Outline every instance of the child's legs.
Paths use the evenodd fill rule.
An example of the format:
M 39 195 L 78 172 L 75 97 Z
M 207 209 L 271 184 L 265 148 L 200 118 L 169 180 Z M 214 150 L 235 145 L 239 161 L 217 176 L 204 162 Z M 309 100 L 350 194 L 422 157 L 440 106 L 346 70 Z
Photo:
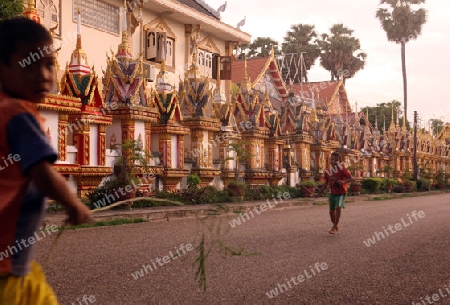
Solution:
M 335 221 L 335 213 L 336 215 L 335 206 L 335 198 L 334 196 L 330 194 L 329 199 L 329 212 L 331 221 L 334 225 Z
M 21 277 L 16 276 L 0 277 L 0 304 L 17 305 L 26 305 L 30 304 L 37 305 L 58 305 L 57 299 L 52 289 L 45 280 L 45 276 L 37 263 L 32 262 L 32 270 L 28 275 Z
M 346 195 L 340 195 L 337 199 L 336 206 L 335 211 L 336 209 L 335 222 L 335 226 L 337 226 L 339 222 L 341 214 L 342 209 L 345 208 L 344 202 L 345 204 Z
M 341 209 L 340 207 L 336 207 L 335 223 L 334 221 L 335 226 L 337 226 L 339 222 L 341 214 Z

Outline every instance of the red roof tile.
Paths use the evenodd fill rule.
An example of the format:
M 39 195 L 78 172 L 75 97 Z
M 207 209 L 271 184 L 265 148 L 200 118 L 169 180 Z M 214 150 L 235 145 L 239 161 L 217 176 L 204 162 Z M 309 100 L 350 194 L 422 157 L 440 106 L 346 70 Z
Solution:
M 251 82 L 253 83 L 254 81 L 259 75 L 264 68 L 269 58 L 265 57 L 263 58 L 259 57 L 257 58 L 253 58 L 247 59 L 247 71 Z M 232 67 L 232 82 L 237 83 L 237 84 L 241 83 L 244 78 L 244 60 L 240 60 L 238 61 L 234 61 Z

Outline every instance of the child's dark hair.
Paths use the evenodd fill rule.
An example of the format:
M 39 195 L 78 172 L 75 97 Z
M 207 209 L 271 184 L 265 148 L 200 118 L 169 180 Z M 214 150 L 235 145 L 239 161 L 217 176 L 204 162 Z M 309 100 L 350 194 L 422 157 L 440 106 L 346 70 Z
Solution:
M 0 61 L 9 65 L 11 57 L 17 50 L 18 43 L 23 42 L 27 43 L 52 42 L 52 37 L 45 27 L 38 23 L 24 17 L 17 17 L 0 21 Z
M 341 156 L 339 152 L 335 151 L 331 153 L 331 156 L 338 157 L 338 160 L 341 161 Z

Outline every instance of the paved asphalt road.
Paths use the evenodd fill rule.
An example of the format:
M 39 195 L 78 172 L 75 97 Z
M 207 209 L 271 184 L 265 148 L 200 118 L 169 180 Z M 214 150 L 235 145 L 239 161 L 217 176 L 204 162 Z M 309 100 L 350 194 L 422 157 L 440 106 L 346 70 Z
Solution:
M 280 304 L 450 304 L 450 194 L 391 200 L 349 203 L 343 213 L 340 232 L 336 235 L 327 234 L 329 227 L 328 206 L 308 206 L 270 210 L 257 215 L 232 229 L 228 222 L 239 215 L 220 216 L 211 222 L 217 227 L 221 226 L 225 243 L 236 248 L 260 252 L 260 255 L 222 258 L 216 251 L 206 260 L 207 291 L 203 293 L 194 279 L 195 273 L 193 265 L 196 255 L 195 250 L 188 251 L 173 261 L 163 260 L 165 256 L 176 253 L 181 244 L 197 244 L 203 227 L 197 218 L 188 218 L 100 228 L 82 229 L 63 233 L 48 263 L 43 262 L 53 238 L 46 238 L 38 242 L 37 259 L 44 267 L 48 280 L 55 290 L 62 304 Z M 95 297 L 95 303 L 81 302 L 83 295 Z M 376 233 L 378 237 L 369 247 L 364 243 Z M 141 269 L 143 265 L 149 265 L 146 273 Z M 141 270 L 143 277 L 134 273 Z M 132 273 L 139 278 L 134 280 Z M 414 210 L 418 216 L 413 217 Z

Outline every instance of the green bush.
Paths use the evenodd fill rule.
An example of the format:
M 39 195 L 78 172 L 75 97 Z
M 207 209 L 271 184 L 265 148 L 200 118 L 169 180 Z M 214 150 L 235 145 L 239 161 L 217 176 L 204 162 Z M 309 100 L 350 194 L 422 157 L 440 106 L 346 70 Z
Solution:
M 285 192 L 289 193 L 289 198 L 296 198 L 301 197 L 301 192 L 300 188 L 288 186 L 288 185 L 271 186 L 263 185 L 265 186 L 260 186 L 256 188 L 247 188 L 244 196 L 244 200 L 251 201 L 265 200 L 268 199 L 277 198 L 280 193 L 283 197 Z
M 366 190 L 370 193 L 375 193 L 379 191 L 383 181 L 379 178 L 367 178 L 363 180 L 362 188 Z
M 199 184 L 201 183 L 201 179 L 196 175 L 198 174 L 192 174 L 187 176 L 187 187 L 190 189 L 197 189 Z
M 316 182 L 314 180 L 306 179 L 308 180 L 303 180 L 298 184 L 301 186 L 316 186 Z
M 405 180 L 404 179 L 403 184 L 405 187 L 409 186 L 411 187 L 411 191 L 417 190 L 417 185 L 416 181 L 410 180 Z
M 196 195 L 197 195 L 196 202 L 198 204 L 207 204 L 224 203 L 232 201 L 227 191 L 226 190 L 222 191 L 219 190 L 212 186 L 206 186 L 198 191 Z
M 118 179 L 114 179 L 104 183 L 104 185 L 96 188 L 87 192 L 84 199 L 85 202 L 90 209 L 94 209 L 98 207 L 93 203 L 96 203 L 102 207 L 104 206 L 108 206 L 118 201 L 118 199 L 113 190 L 115 187 L 124 186 Z M 112 199 L 110 198 L 115 197 Z
M 168 192 L 164 190 L 162 191 L 157 191 L 155 195 L 155 197 L 165 199 L 176 201 L 180 201 L 181 202 L 186 203 L 185 199 L 181 192 L 180 191 L 172 192 Z
M 396 179 L 388 178 L 389 179 L 383 178 L 385 179 L 381 179 L 382 181 L 380 188 L 380 190 L 386 192 L 387 190 L 387 186 L 388 184 L 392 186 L 392 190 L 398 183 Z
M 417 190 L 422 192 L 424 191 L 428 191 L 430 190 L 430 186 L 431 184 L 430 180 L 424 178 L 420 178 L 416 183 L 417 183 L 416 188 L 417 186 Z

